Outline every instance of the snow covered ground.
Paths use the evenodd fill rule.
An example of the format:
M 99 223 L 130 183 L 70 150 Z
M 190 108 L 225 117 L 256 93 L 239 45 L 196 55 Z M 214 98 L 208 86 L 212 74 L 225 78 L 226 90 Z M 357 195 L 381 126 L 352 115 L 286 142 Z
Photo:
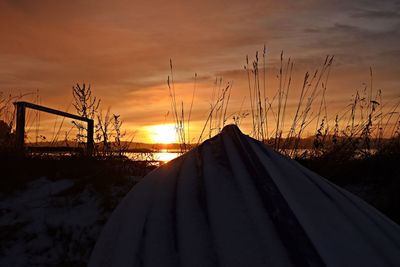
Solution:
M 107 220 L 111 212 L 130 189 L 134 183 L 141 179 L 141 177 L 129 177 L 124 184 L 111 185 L 106 192 L 98 188 L 92 183 L 85 182 L 75 179 L 66 179 L 52 180 L 45 177 L 32 180 L 21 189 L 11 194 L 0 194 L 0 267 L 21 266 L 86 266 L 94 245 L 103 226 Z M 360 185 L 353 185 L 345 188 L 364 198 L 371 194 L 371 188 Z
M 92 249 L 99 234 L 110 213 L 123 196 L 128 192 L 137 179 L 133 176 L 123 184 L 112 185 L 108 188 L 98 189 L 95 185 L 77 180 L 66 179 L 50 180 L 45 177 L 41 177 L 30 182 L 22 189 L 10 195 L 0 195 L 0 266 L 86 266 Z

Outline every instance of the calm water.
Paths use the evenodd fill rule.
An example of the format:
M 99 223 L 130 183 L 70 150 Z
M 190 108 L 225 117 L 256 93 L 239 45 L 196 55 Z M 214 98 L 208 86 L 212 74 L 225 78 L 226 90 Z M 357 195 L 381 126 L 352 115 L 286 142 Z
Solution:
M 174 159 L 180 155 L 179 153 L 173 152 L 163 151 L 159 151 L 161 152 L 145 153 L 139 153 L 135 152 L 131 153 L 126 153 L 126 156 L 131 159 L 133 160 L 144 161 L 148 160 L 151 161 L 160 161 L 167 162 L 173 159 Z

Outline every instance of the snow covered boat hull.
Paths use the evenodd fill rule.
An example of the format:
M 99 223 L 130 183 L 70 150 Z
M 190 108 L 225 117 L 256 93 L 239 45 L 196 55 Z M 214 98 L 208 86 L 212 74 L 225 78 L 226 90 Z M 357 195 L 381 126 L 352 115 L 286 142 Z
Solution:
M 336 186 L 292 160 L 277 153 L 255 140 L 242 134 L 236 126 L 231 125 L 224 128 L 222 133 L 206 141 L 198 147 L 152 172 L 131 190 L 114 212 L 105 227 L 94 249 L 89 266 L 400 266 L 400 227 L 360 199 L 348 192 Z

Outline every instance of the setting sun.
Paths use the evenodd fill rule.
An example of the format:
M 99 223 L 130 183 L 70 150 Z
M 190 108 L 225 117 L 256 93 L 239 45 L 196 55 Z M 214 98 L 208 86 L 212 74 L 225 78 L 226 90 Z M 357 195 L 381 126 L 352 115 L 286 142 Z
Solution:
M 166 144 L 175 143 L 176 141 L 176 133 L 175 126 L 172 124 L 163 124 L 161 125 L 156 125 L 150 126 L 148 127 L 148 131 L 149 139 L 154 143 Z

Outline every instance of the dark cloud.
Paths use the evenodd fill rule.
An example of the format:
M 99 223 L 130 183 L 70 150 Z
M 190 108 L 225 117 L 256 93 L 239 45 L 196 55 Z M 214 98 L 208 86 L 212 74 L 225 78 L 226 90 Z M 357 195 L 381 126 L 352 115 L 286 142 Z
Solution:
M 316 28 L 307 28 L 303 31 L 307 33 L 322 34 L 330 34 L 328 35 L 336 34 L 340 34 L 349 36 L 353 36 L 357 38 L 368 39 L 374 39 L 378 37 L 395 36 L 399 35 L 400 31 L 400 28 L 397 26 L 390 29 L 383 28 L 379 29 L 375 29 L 373 30 L 368 28 L 364 28 L 360 26 L 351 25 L 342 23 L 334 23 L 332 26 Z
M 393 58 L 400 59 L 400 49 L 396 49 L 394 50 L 389 50 L 383 51 L 379 53 L 379 56 L 386 57 L 384 58 L 388 57 Z
M 377 27 L 374 25 L 371 26 L 367 24 L 361 25 L 339 23 L 337 22 L 330 26 L 322 27 L 308 28 L 303 31 L 307 34 L 316 39 L 306 45 L 307 49 L 321 49 L 329 53 L 338 55 L 338 59 L 344 64 L 357 64 L 371 62 L 368 64 L 372 64 L 375 62 L 387 60 L 379 57 L 379 54 L 384 51 L 389 51 L 396 50 L 396 44 L 400 42 L 400 24 L 394 24 L 389 27 Z
M 352 17 L 357 18 L 379 19 L 391 19 L 395 18 L 396 19 L 400 19 L 400 12 L 394 11 L 389 11 L 371 10 L 362 10 L 364 11 L 359 11 L 352 14 Z

